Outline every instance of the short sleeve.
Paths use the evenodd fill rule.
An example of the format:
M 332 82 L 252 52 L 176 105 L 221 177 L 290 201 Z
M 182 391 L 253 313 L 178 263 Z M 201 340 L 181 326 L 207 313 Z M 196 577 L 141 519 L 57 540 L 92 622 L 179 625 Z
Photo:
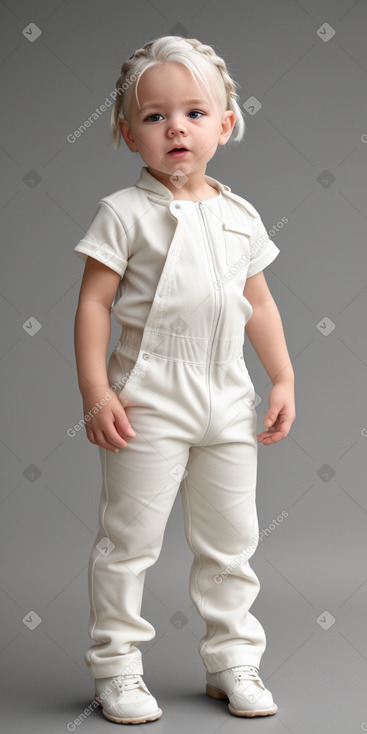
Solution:
M 125 272 L 129 255 L 128 252 L 128 240 L 122 223 L 115 210 L 111 207 L 109 203 L 102 199 L 98 204 L 96 213 L 85 235 L 74 248 L 75 254 L 85 261 L 88 255 L 98 260 L 119 274 L 122 279 Z
M 275 244 L 269 237 L 265 227 L 259 215 L 256 219 L 250 240 L 250 249 L 251 257 L 247 273 L 247 277 L 250 277 L 260 272 L 274 260 L 280 252 L 279 248 Z

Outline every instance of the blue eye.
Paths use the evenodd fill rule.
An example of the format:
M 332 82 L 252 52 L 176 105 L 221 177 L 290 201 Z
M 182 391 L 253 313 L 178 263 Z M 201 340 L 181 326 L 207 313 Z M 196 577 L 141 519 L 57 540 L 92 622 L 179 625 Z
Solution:
M 159 114 L 161 113 L 153 113 L 147 117 L 146 120 L 149 120 L 152 118 L 160 116 L 161 117 L 163 116 Z M 154 122 L 156 120 L 150 120 L 152 121 Z
M 156 122 L 158 117 L 163 118 L 163 116 L 159 113 L 153 113 L 146 117 L 145 120 L 146 121 Z M 188 116 L 195 115 L 201 116 L 199 117 L 196 116 L 191 119 L 200 119 L 200 118 L 204 113 L 201 112 L 197 110 L 193 110 L 188 113 Z

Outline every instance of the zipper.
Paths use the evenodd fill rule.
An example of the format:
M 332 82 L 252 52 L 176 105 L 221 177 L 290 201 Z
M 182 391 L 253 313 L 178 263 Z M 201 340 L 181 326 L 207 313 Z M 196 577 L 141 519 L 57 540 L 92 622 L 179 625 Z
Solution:
M 218 288 L 215 292 L 218 294 L 219 300 L 219 306 L 216 321 L 214 320 L 213 325 L 215 322 L 214 330 L 212 329 L 210 337 L 211 345 L 209 357 L 207 364 L 206 375 L 206 379 L 210 400 L 210 408 L 208 425 L 203 437 L 203 439 L 209 428 L 212 415 L 212 404 L 210 390 L 210 384 L 209 375 L 215 335 L 217 331 L 221 310 L 222 301 L 221 290 Z M 211 257 L 212 264 L 216 279 L 218 281 L 218 274 L 215 265 L 215 263 L 210 244 L 210 240 L 208 232 L 206 220 L 204 214 L 204 206 L 202 202 L 198 202 L 201 216 Z

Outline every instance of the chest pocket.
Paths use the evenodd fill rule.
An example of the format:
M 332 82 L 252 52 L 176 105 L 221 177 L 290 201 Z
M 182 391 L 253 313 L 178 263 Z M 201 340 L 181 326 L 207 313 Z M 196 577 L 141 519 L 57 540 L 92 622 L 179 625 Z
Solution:
M 236 264 L 247 270 L 251 258 L 250 245 L 250 239 L 252 231 L 250 225 L 230 223 L 223 223 L 225 246 L 226 265 L 233 266 Z

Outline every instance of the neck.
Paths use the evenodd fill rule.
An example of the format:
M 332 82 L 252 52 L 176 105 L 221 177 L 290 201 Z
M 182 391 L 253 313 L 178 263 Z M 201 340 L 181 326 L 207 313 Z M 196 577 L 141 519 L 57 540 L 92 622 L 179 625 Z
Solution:
M 148 172 L 161 183 L 169 189 L 175 199 L 188 200 L 196 201 L 202 199 L 209 198 L 219 195 L 217 189 L 207 183 L 205 179 L 205 168 L 187 175 L 177 167 L 176 173 L 164 173 L 148 167 Z

